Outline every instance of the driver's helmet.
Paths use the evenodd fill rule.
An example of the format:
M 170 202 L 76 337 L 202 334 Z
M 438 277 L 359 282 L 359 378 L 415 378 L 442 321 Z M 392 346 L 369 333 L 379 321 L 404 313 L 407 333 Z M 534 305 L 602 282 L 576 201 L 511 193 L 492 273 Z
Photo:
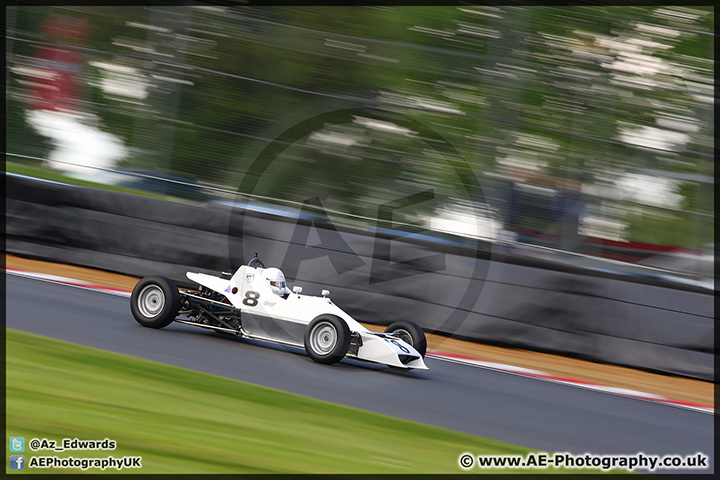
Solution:
M 274 293 L 280 296 L 286 295 L 289 291 L 286 284 L 286 280 L 284 275 L 282 271 L 277 268 L 269 268 L 264 271 L 264 277 L 267 282 Z

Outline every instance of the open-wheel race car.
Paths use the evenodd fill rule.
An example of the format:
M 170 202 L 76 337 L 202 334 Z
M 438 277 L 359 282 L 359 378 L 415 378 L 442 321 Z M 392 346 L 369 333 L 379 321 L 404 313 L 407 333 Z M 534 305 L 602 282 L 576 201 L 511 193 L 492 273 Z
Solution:
M 427 344 L 425 334 L 419 326 L 409 321 L 394 322 L 382 333 L 372 332 L 333 303 L 329 297 L 329 291 L 323 290 L 321 296 L 302 295 L 300 285 L 289 290 L 283 272 L 276 268 L 267 268 L 257 255 L 249 263 L 238 268 L 234 274 L 223 272 L 220 277 L 187 271 L 186 277 L 199 285 L 198 290 L 178 288 L 171 279 L 160 276 L 152 276 L 141 279 L 134 288 L 131 297 L 131 312 L 139 324 L 152 328 L 162 328 L 176 322 L 252 339 L 304 348 L 310 358 L 319 363 L 332 364 L 346 357 L 378 363 L 401 369 L 427 369 L 424 360 Z

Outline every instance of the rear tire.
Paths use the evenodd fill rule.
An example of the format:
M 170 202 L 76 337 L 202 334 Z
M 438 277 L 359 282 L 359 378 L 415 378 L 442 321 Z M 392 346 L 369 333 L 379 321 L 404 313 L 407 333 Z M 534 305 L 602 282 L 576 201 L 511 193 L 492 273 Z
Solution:
M 344 358 L 349 349 L 351 338 L 351 333 L 346 323 L 341 319 L 334 315 L 321 315 L 316 318 L 310 323 L 305 332 L 304 339 L 305 349 L 309 357 L 317 363 L 326 364 L 332 364 L 337 362 Z
M 169 278 L 158 276 L 142 278 L 134 288 L 131 297 L 131 310 L 134 317 L 139 324 L 151 328 L 163 328 L 174 321 L 180 309 L 181 303 L 181 297 L 177 287 Z
M 427 349 L 427 342 L 426 337 L 422 329 L 415 323 L 407 321 L 397 321 L 387 327 L 384 333 L 389 335 L 396 334 L 396 336 L 414 348 L 424 359 Z

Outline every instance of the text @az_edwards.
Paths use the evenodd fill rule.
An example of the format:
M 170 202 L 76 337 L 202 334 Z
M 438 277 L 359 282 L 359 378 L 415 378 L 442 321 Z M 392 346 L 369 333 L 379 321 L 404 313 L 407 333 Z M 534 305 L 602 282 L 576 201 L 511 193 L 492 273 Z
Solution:
M 525 455 L 479 455 L 475 456 L 469 453 L 464 453 L 459 456 L 458 463 L 463 470 L 468 470 L 475 467 L 480 469 L 531 468 L 598 469 L 605 471 L 613 469 L 618 469 L 631 471 L 640 470 L 646 470 L 651 472 L 658 469 L 695 469 L 700 470 L 709 468 L 708 456 L 699 452 L 692 455 L 648 455 L 641 452 L 630 455 L 597 455 L 589 454 L 575 455 L 568 453 L 548 453 L 538 452 Z
M 111 440 L 107 438 L 100 440 L 81 440 L 77 438 L 63 438 L 59 443 L 58 441 L 44 438 L 42 439 L 33 438 L 28 445 L 32 451 L 40 451 L 49 450 L 59 452 L 74 450 L 115 450 L 117 444 L 115 440 Z
M 9 444 L 10 451 L 18 454 L 10 455 L 9 462 L 9 470 L 41 469 L 98 469 L 102 470 L 111 469 L 117 470 L 142 468 L 142 456 L 126 456 L 118 457 L 112 456 L 97 458 L 60 457 L 52 455 L 32 455 L 27 458 L 23 453 L 26 446 L 25 437 L 10 437 Z M 64 438 L 59 442 L 55 440 L 34 438 L 27 443 L 30 450 L 35 452 L 44 451 L 62 452 L 69 451 L 92 451 L 115 450 L 117 446 L 117 441 L 106 438 L 101 440 L 83 440 L 76 438 Z

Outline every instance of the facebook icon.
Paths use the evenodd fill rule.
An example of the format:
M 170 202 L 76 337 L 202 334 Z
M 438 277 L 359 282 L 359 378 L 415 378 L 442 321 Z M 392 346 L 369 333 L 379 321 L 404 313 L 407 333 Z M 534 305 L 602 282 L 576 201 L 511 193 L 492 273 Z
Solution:
M 23 470 L 25 461 L 24 459 L 24 455 L 11 455 L 10 458 L 10 469 L 13 470 Z

